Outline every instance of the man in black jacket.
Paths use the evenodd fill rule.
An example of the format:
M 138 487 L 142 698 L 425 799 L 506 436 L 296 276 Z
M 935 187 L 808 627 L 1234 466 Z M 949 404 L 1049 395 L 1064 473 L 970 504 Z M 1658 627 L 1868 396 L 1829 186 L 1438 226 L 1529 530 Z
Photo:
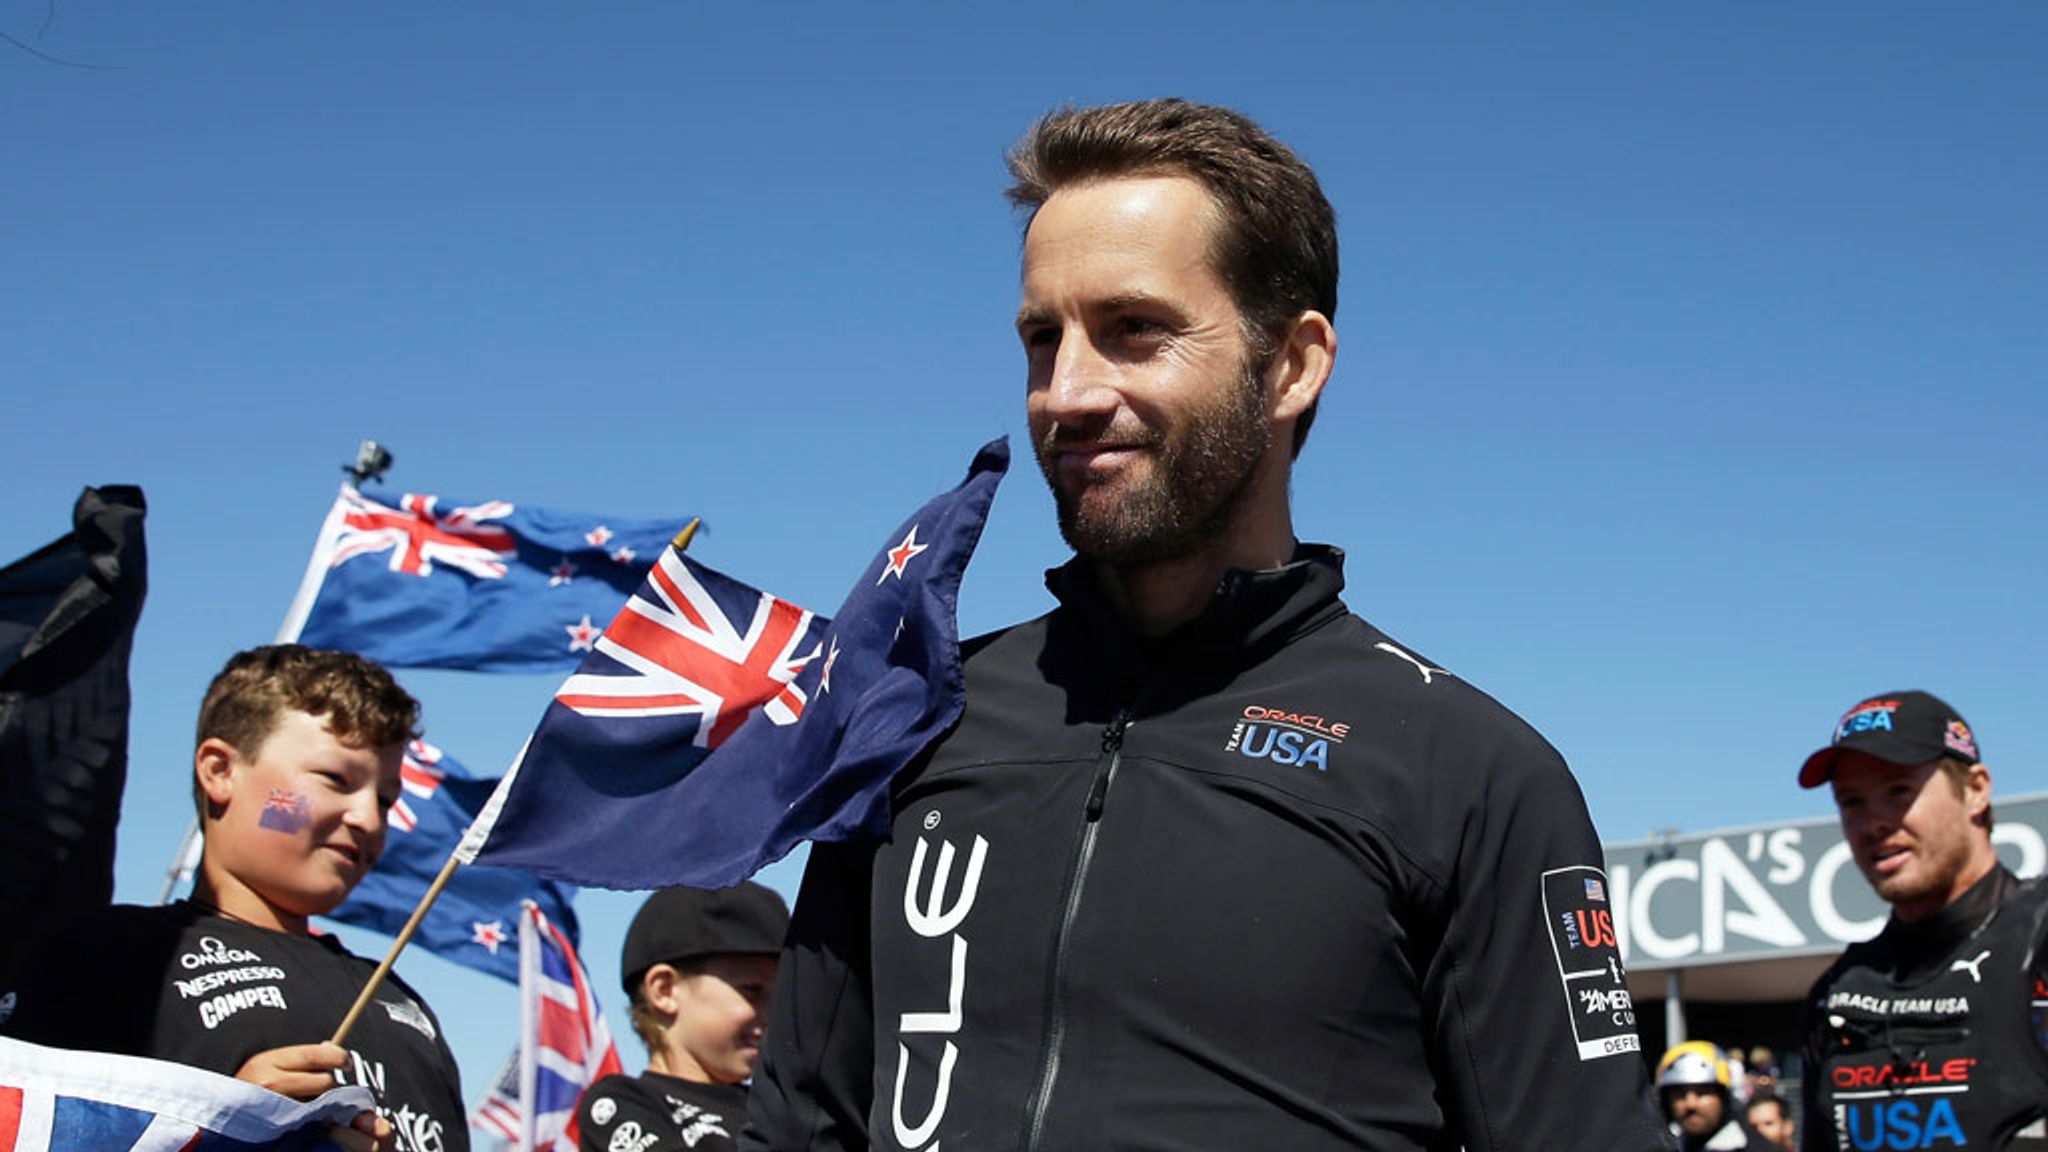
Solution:
M 2048 890 L 2038 881 L 2021 882 L 1999 862 L 1992 844 L 1991 780 L 1972 730 L 1954 709 L 1925 691 L 1898 691 L 1867 698 L 1842 715 L 1830 745 L 1807 758 L 1798 777 L 1803 788 L 1831 785 L 1847 843 L 1860 871 L 1893 911 L 1880 936 L 1852 946 L 1817 982 L 1808 1000 L 1803 1148 L 2038 1148 L 2048 1104 L 2048 956 L 2043 956 Z
M 1026 356 L 1028 421 L 1073 560 L 1050 575 L 1054 612 L 966 645 L 967 708 L 958 726 L 896 781 L 889 841 L 814 849 L 784 955 L 743 1147 L 785 1149 L 1271 1148 L 1276 1149 L 1667 1149 L 1642 1064 L 1598 844 L 1578 788 L 1554 750 L 1503 707 L 1349 612 L 1340 599 L 1342 552 L 1294 539 L 1288 481 L 1335 359 L 1335 218 L 1309 167 L 1252 122 L 1229 110 L 1164 100 L 1050 114 L 1011 152 L 1012 201 L 1028 210 L 1017 330 Z

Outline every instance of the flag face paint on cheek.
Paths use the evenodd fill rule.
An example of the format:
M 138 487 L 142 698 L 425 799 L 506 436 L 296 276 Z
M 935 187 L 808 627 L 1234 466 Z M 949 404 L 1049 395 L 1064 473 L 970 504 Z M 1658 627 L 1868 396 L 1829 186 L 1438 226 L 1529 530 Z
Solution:
M 301 794 L 284 790 L 274 789 L 270 792 L 259 818 L 259 826 L 282 833 L 295 834 L 304 830 L 311 820 L 309 799 Z

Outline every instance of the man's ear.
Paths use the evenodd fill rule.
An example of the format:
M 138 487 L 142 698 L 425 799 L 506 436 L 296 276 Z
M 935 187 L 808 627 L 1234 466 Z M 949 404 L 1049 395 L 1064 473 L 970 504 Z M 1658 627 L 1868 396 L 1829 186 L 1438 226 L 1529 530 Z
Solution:
M 1963 801 L 1968 818 L 1974 824 L 1981 824 L 1983 815 L 1991 806 L 1991 777 L 1988 769 L 1981 763 L 1972 764 L 1964 779 Z
M 1270 364 L 1270 383 L 1274 392 L 1274 419 L 1296 420 L 1315 403 L 1332 373 L 1337 347 L 1337 336 L 1333 325 L 1320 311 L 1309 310 L 1299 314 L 1289 326 Z
M 234 791 L 234 776 L 240 761 L 240 755 L 232 745 L 217 737 L 208 737 L 195 749 L 194 770 L 199 787 L 206 799 L 209 813 L 217 818 L 227 805 Z

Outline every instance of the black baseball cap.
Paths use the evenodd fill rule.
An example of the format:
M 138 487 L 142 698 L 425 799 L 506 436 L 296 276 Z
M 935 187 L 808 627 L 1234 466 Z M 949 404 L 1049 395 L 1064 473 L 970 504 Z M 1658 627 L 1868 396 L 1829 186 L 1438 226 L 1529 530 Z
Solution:
M 1809 756 L 1800 770 L 1798 781 L 1803 788 L 1817 788 L 1831 779 L 1839 753 L 1853 750 L 1896 765 L 1922 765 L 1951 756 L 1973 764 L 1982 761 L 1975 738 L 1962 716 L 1940 699 L 1923 691 L 1909 690 L 1878 694 L 1859 703 L 1839 719 L 1831 745 Z
M 707 955 L 777 954 L 781 951 L 790 919 L 785 903 L 776 892 L 750 881 L 715 891 L 676 886 L 655 891 L 638 910 L 626 933 L 621 962 L 623 988 L 630 994 L 650 967 L 658 963 L 671 963 Z

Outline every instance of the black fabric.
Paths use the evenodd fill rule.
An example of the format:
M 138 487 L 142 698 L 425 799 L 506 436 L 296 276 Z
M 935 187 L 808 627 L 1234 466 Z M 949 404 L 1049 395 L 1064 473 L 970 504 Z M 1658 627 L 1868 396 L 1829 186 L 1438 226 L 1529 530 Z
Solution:
M 890 841 L 814 849 L 782 959 L 745 1148 L 1198 1149 L 1667 1149 L 1673 1144 L 1650 1095 L 1612 934 L 1599 845 L 1576 784 L 1553 749 L 1499 705 L 1348 613 L 1340 600 L 1341 553 L 1308 546 L 1284 569 L 1227 576 L 1205 615 L 1157 642 L 1129 634 L 1077 565 L 1052 576 L 1063 604 L 1049 616 L 966 646 L 967 706 L 959 727 L 897 782 Z
M 376 966 L 326 937 L 295 936 L 252 926 L 183 902 L 160 907 L 113 906 L 74 923 L 37 951 L 13 990 L 13 1012 L 0 1022 L 0 1032 L 42 1045 L 152 1057 L 232 1075 L 254 1054 L 279 1047 L 325 1041 L 333 1032 Z M 388 976 L 344 1042 L 352 1057 L 339 1082 L 367 1086 L 395 1130 L 398 1152 L 466 1152 L 468 1137 L 457 1066 L 432 1012 L 394 973 Z
M 1878 937 L 1852 946 L 1816 983 L 1808 1000 L 1802 1146 L 1807 1149 L 2039 1147 L 2040 1122 L 2048 1113 L 2048 959 L 2041 946 L 2048 937 L 2048 888 L 2038 880 L 2021 882 L 2000 866 L 1935 915 L 1910 924 L 1892 920 Z
M 74 507 L 74 532 L 0 570 L 0 924 L 0 986 L 58 925 L 58 920 L 112 901 L 115 836 L 126 770 L 129 712 L 128 666 L 133 634 L 146 592 L 145 503 L 139 487 L 86 488 Z
M 579 1152 L 732 1152 L 737 1148 L 736 1137 L 746 1119 L 747 1091 L 744 1086 L 698 1083 L 650 1071 L 638 1077 L 616 1075 L 603 1078 L 586 1090 L 579 1104 Z

